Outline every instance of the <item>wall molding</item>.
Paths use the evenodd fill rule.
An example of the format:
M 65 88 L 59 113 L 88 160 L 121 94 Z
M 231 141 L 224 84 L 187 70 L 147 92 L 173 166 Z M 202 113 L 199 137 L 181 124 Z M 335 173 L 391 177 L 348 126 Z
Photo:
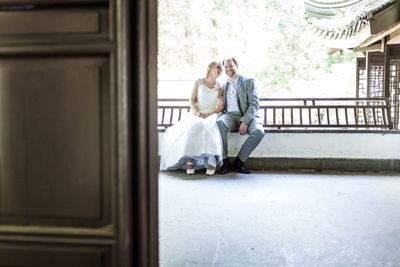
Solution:
M 246 162 L 247 167 L 253 170 L 276 171 L 306 171 L 321 172 L 325 171 L 344 172 L 364 172 L 387 173 L 400 173 L 400 159 L 372 159 L 350 158 L 275 158 L 266 158 L 268 157 L 258 158 L 253 157 L 248 159 L 247 164 Z M 232 160 L 235 158 L 229 158 Z

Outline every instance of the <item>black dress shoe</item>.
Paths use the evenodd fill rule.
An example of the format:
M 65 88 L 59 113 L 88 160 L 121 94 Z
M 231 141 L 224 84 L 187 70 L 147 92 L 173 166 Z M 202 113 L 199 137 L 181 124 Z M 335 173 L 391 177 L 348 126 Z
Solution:
M 238 172 L 241 173 L 246 174 L 250 174 L 251 172 L 251 171 L 247 169 L 244 163 L 245 162 L 242 162 L 238 157 L 234 160 L 233 165 L 233 169 Z
M 225 174 L 229 172 L 230 170 L 230 163 L 228 159 L 223 159 L 223 165 L 219 168 L 220 169 L 216 172 L 220 174 Z

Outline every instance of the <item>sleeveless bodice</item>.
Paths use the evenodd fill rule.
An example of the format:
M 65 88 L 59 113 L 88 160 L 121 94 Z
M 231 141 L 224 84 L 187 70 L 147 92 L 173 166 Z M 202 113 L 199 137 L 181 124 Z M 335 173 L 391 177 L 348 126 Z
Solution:
M 214 111 L 218 102 L 218 98 L 219 92 L 217 84 L 215 88 L 210 88 L 205 85 L 202 83 L 200 83 L 198 89 L 198 93 L 197 98 L 198 96 L 198 108 L 200 112 L 209 112 Z

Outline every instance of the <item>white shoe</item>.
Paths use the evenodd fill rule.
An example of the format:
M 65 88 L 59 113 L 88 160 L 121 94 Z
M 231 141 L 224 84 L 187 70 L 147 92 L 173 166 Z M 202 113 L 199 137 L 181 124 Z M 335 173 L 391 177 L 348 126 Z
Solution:
M 195 164 L 191 161 L 188 161 L 186 165 L 186 173 L 189 175 L 193 175 L 195 172 L 195 170 L 193 166 Z
M 214 175 L 215 173 L 215 167 L 211 165 L 208 165 L 206 172 L 206 175 Z
M 212 170 L 208 169 L 206 171 L 206 175 L 214 175 L 215 173 L 215 169 L 210 169 Z

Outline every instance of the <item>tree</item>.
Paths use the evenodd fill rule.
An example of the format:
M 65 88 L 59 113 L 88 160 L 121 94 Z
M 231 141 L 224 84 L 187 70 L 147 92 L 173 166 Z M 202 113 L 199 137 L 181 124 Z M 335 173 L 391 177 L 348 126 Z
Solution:
M 302 1 L 268 0 L 263 1 L 255 0 L 159 0 L 159 70 L 181 73 L 187 70 L 204 71 L 205 65 L 212 60 L 221 60 L 227 56 L 234 56 L 238 58 L 241 72 L 256 77 L 262 96 L 268 96 L 277 91 L 290 91 L 290 85 L 292 80 L 306 80 L 315 79 L 330 71 L 331 62 L 351 60 L 355 57 L 347 54 L 333 57 L 327 54 L 327 49 L 319 45 L 307 30 Z

